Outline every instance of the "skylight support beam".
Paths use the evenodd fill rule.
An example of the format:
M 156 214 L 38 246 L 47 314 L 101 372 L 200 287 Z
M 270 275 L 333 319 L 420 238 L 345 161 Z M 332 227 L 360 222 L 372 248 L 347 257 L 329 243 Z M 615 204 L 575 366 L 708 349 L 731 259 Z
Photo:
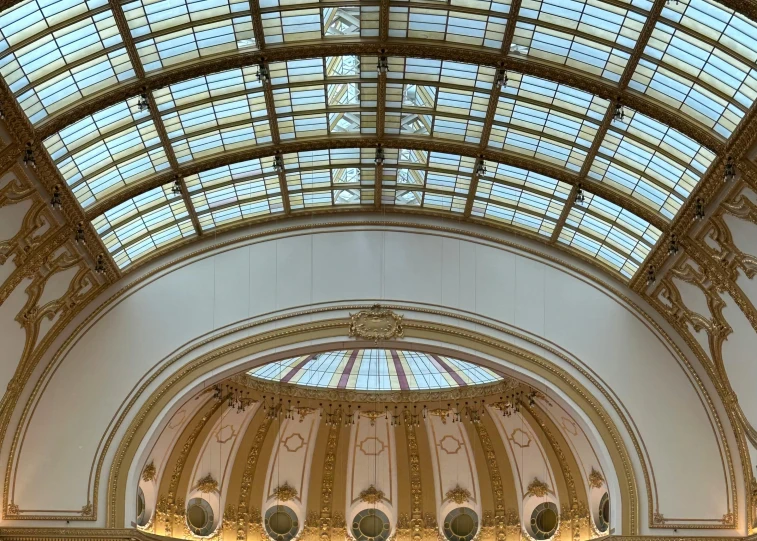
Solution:
M 161 116 L 158 111 L 158 107 L 152 92 L 148 92 L 147 97 L 150 113 L 157 131 L 172 172 L 174 176 L 174 180 L 178 180 L 180 187 L 181 195 L 197 235 L 202 236 L 203 232 L 195 209 L 192 203 L 185 180 L 181 173 L 178 161 L 176 157 Z
M 588 174 L 612 123 L 615 104 L 615 100 L 611 98 L 604 116 L 590 147 L 578 176 L 578 181 L 573 186 L 550 239 L 550 244 L 556 244 L 571 211 L 574 206 L 579 184 L 597 194 L 597 187 L 602 183 L 594 183 L 588 179 Z M 660 17 L 667 0 L 656 0 L 640 33 L 634 49 L 622 74 L 618 84 L 618 98 L 624 106 L 622 95 L 626 90 L 636 69 L 654 29 Z M 665 232 L 668 224 L 648 220 L 646 220 Z M 637 275 L 641 273 L 642 265 Z M 600 196 L 606 199 L 606 196 Z
M 499 74 L 495 71 L 495 81 L 492 88 L 485 118 L 483 124 L 479 146 L 482 151 L 487 147 L 493 125 L 501 90 L 497 82 Z M 514 36 L 519 12 L 522 0 L 512 0 L 503 38 L 503 43 L 501 49 L 502 54 L 506 57 L 510 50 Z M 476 192 L 478 187 L 479 175 L 477 167 L 473 173 L 469 191 L 464 212 L 464 217 L 468 219 L 471 215 Z M 503 65 L 498 69 L 505 69 Z
M 303 45 L 289 45 L 267 49 L 265 55 L 267 62 L 274 62 L 323 56 L 362 55 L 376 55 L 378 50 L 383 47 L 387 56 L 414 57 L 454 61 L 498 67 L 564 84 L 612 101 L 620 95 L 623 103 L 645 115 L 660 121 L 716 152 L 721 151 L 725 143 L 722 137 L 654 100 L 643 95 L 625 90 L 618 92 L 618 87 L 610 82 L 529 59 L 510 56 L 505 57 L 499 52 L 492 52 L 476 48 L 438 44 L 416 43 L 409 44 L 398 41 L 387 41 L 383 46 L 379 40 L 362 40 L 354 42 L 332 42 Z M 253 51 L 201 60 L 176 69 L 164 70 L 149 74 L 143 79 L 113 89 L 82 101 L 39 125 L 37 131 L 40 139 L 44 139 L 65 127 L 91 114 L 139 94 L 143 86 L 148 91 L 207 74 L 260 63 L 260 51 Z
M 159 136 L 160 141 L 169 163 L 172 172 L 179 181 L 181 188 L 181 194 L 186 206 L 196 234 L 201 237 L 202 231 L 195 209 L 191 203 L 186 184 L 180 174 L 178 162 L 169 139 L 165 126 L 159 113 L 157 104 L 151 91 L 144 90 L 149 106 L 149 112 Z M 124 13 L 119 0 L 108 0 L 110 5 L 117 27 L 138 80 L 143 82 L 146 74 L 133 39 Z
M 265 47 L 265 41 L 264 28 L 262 22 L 262 18 L 259 0 L 249 0 L 250 10 L 255 41 L 256 45 L 259 50 L 263 50 Z
M 376 131 L 379 144 L 383 141 L 385 133 L 386 99 L 387 81 L 387 73 L 383 71 L 378 72 L 377 95 Z M 381 0 L 379 12 L 379 39 L 381 44 L 381 48 L 379 52 L 380 58 L 384 50 L 384 46 L 388 39 L 389 27 L 389 0 Z M 383 162 L 376 164 L 374 186 L 374 205 L 378 210 L 382 205 Z
M 41 195 L 49 199 L 55 186 L 60 186 L 61 209 L 59 213 L 65 219 L 60 229 L 69 229 L 72 239 L 79 223 L 82 223 L 85 237 L 85 244 L 79 246 L 87 255 L 88 262 L 93 266 L 100 254 L 104 255 L 105 278 L 108 283 L 113 283 L 121 277 L 121 273 L 76 199 L 70 190 L 26 116 L 8 87 L 4 79 L 0 78 L 0 102 L 5 117 L 4 122 L 15 144 L 10 144 L 21 151 L 30 143 L 36 165 L 35 175 L 47 193 Z M 17 154 L 12 152 L 2 154 L 2 165 L 4 166 Z
M 278 154 L 284 154 L 280 149 L 281 140 L 278 125 L 272 86 L 270 83 L 263 83 L 266 107 L 271 134 L 272 143 Z M 286 180 L 286 171 L 282 168 L 277 172 L 284 211 L 288 215 L 291 211 L 291 207 Z M 261 69 L 269 70 L 269 63 L 263 59 L 260 63 Z

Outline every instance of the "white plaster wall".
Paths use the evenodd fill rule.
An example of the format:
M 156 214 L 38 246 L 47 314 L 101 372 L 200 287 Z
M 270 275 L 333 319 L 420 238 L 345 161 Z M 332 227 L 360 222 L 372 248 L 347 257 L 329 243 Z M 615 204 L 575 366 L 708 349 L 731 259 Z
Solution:
M 726 303 L 723 314 L 727 322 L 733 328 L 733 332 L 723 344 L 723 361 L 730 384 L 737 396 L 740 405 L 747 419 L 753 427 L 757 427 L 757 394 L 754 389 L 757 381 L 757 358 L 754 353 L 757 349 L 757 335 L 742 311 L 730 297 L 724 295 L 723 298 Z
M 720 518 L 724 512 L 725 477 L 719 447 L 701 398 L 669 348 L 634 312 L 593 284 L 528 256 L 470 240 L 416 232 L 354 230 L 338 232 L 319 232 L 275 240 L 268 239 L 188 263 L 126 294 L 67 352 L 45 389 L 29 422 L 15 475 L 14 501 L 23 509 L 64 509 L 83 506 L 84 501 L 71 504 L 72 497 L 85 498 L 91 468 L 100 450 L 101 439 L 132 389 L 165 358 L 187 342 L 232 322 L 321 302 L 401 302 L 453 310 L 513 326 L 564 348 L 594 373 L 635 422 L 634 431 L 643 438 L 644 452 L 653 467 L 659 502 L 666 515 L 691 518 Z M 52 445 L 59 451 L 54 462 L 43 456 Z M 67 469 L 54 466 L 64 460 Z

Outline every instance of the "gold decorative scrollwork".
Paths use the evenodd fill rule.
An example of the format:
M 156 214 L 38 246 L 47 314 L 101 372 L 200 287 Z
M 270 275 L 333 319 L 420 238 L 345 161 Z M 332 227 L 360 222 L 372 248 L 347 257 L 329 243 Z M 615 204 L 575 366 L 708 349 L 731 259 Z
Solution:
M 298 491 L 287 482 L 284 483 L 284 484 L 277 487 L 273 490 L 273 495 L 280 501 L 284 502 L 288 501 L 293 500 L 298 497 Z
M 203 493 L 211 493 L 218 492 L 219 484 L 217 480 L 210 474 L 208 474 L 199 480 L 195 488 Z
M 155 480 L 157 472 L 156 468 L 152 460 L 149 464 L 147 464 L 143 470 L 141 477 L 144 482 L 147 482 Z
M 592 467 L 592 469 L 588 477 L 589 486 L 592 488 L 601 488 L 603 485 L 605 480 L 602 474 L 598 471 Z
M 370 485 L 368 488 L 360 492 L 359 497 L 362 502 L 373 504 L 377 503 L 385 499 L 385 495 L 383 491 L 377 489 L 374 485 Z
M 445 494 L 445 501 L 452 501 L 458 504 L 464 503 L 470 500 L 471 496 L 470 491 L 457 485 L 455 487 L 449 490 Z
M 403 317 L 390 310 L 382 308 L 380 304 L 375 304 L 368 310 L 362 310 L 354 314 L 350 314 L 350 318 L 349 337 L 371 340 L 377 343 L 378 341 L 404 337 L 404 331 L 402 321 Z
M 530 496 L 543 497 L 552 492 L 551 491 L 548 485 L 536 477 L 528 484 L 525 496 Z

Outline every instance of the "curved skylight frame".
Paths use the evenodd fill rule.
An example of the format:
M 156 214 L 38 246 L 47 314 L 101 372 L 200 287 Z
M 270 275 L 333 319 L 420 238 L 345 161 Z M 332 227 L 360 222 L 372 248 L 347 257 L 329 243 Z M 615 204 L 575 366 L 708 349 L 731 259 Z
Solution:
M 259 181 L 236 179 L 238 186 L 188 190 L 183 199 L 199 233 L 230 221 L 235 212 L 239 219 L 346 204 L 361 208 L 384 204 L 397 206 L 398 177 L 416 178 L 408 200 L 424 211 L 448 211 L 472 219 L 518 227 L 560 244 L 561 227 L 584 223 L 567 195 L 554 183 L 550 196 L 491 181 L 467 166 L 451 175 L 432 165 L 399 167 L 392 163 L 392 149 L 441 151 L 445 144 L 471 161 L 482 149 L 488 161 L 552 177 L 552 182 L 582 184 L 626 208 L 636 208 L 655 228 L 671 220 L 713 162 L 713 153 L 667 126 L 635 130 L 631 124 L 644 115 L 627 109 L 627 123 L 600 130 L 600 122 L 608 120 L 608 104 L 596 96 L 562 86 L 549 98 L 550 82 L 510 72 L 510 83 L 499 94 L 494 84 L 498 68 L 491 59 L 480 65 L 456 64 L 483 74 L 472 84 L 458 71 L 449 77 L 430 81 L 429 74 L 406 69 L 411 58 L 389 56 L 390 69 L 384 79 L 375 73 L 376 56 L 362 56 L 359 73 L 326 74 L 309 81 L 288 69 L 308 47 L 295 47 L 290 55 L 280 53 L 292 43 L 276 44 L 270 27 L 253 36 L 263 20 L 298 17 L 301 10 L 318 12 L 313 46 L 338 43 L 340 52 L 366 51 L 370 41 L 380 37 L 422 39 L 442 45 L 439 58 L 466 58 L 465 45 L 503 52 L 515 64 L 528 57 L 562 81 L 561 66 L 579 74 L 578 85 L 594 90 L 590 78 L 596 75 L 608 82 L 596 92 L 608 95 L 623 71 L 619 67 L 635 52 L 641 54 L 640 63 L 623 77 L 632 89 L 619 91 L 642 110 L 662 119 L 675 104 L 641 96 L 640 74 L 651 63 L 705 89 L 718 84 L 717 74 L 731 75 L 730 67 L 715 73 L 704 64 L 699 72 L 683 70 L 653 51 L 665 30 L 691 40 L 692 47 L 722 61 L 742 62 L 740 85 L 714 92 L 725 104 L 720 118 L 703 120 L 680 105 L 675 126 L 718 150 L 757 95 L 752 71 L 757 57 L 751 44 L 757 24 L 712 0 L 691 0 L 682 6 L 664 6 L 644 50 L 638 50 L 641 25 L 653 6 L 651 0 L 569 0 L 525 0 L 513 14 L 508 3 L 442 1 L 420 5 L 407 0 L 390 0 L 387 20 L 381 21 L 380 2 L 300 2 L 215 0 L 211 3 L 183 3 L 161 13 L 161 1 L 144 7 L 141 0 L 122 5 L 125 17 L 107 17 L 112 5 L 97 0 L 70 10 L 61 9 L 65 2 L 39 7 L 34 0 L 25 0 L 0 15 L 19 14 L 16 8 L 49 18 L 5 49 L 0 38 L 0 67 L 27 46 L 53 38 L 62 42 L 74 23 L 85 26 L 99 17 L 99 39 L 84 56 L 64 56 L 43 79 L 50 82 L 66 70 L 90 68 L 88 63 L 124 44 L 134 62 L 150 43 L 182 34 L 188 56 L 165 61 L 200 74 L 204 63 L 217 66 L 225 55 L 268 49 L 287 61 L 265 63 L 272 75 L 269 88 L 259 82 L 253 53 L 238 72 L 241 83 L 222 82 L 218 73 L 203 75 L 203 96 L 174 96 L 187 81 L 176 82 L 179 69 L 168 73 L 166 87 L 147 91 L 153 111 L 95 134 L 105 140 L 78 149 L 47 139 L 63 176 L 92 218 L 117 203 L 127 204 L 123 196 L 165 182 L 175 174 L 200 175 L 221 165 L 233 176 L 234 161 L 261 156 L 283 144 L 306 149 L 309 140 L 328 140 L 327 146 L 344 147 L 391 139 L 386 167 L 371 168 L 368 150 L 351 166 L 264 173 Z M 36 124 L 62 126 L 87 106 L 79 91 L 72 116 L 65 100 L 46 104 L 54 118 L 34 117 Z M 565 44 L 546 38 L 552 51 L 571 50 L 560 57 L 539 56 L 532 32 L 565 37 Z M 143 55 L 133 70 L 153 89 L 154 59 Z M 426 123 L 428 134 L 402 130 L 413 115 Z M 107 103 L 98 95 L 121 84 L 98 81 L 92 90 L 98 103 Z M 627 277 L 627 265 L 611 259 L 602 262 Z M 441 74 L 456 61 L 414 59 L 423 64 L 439 63 Z M 515 33 L 508 51 L 497 44 L 506 31 Z M 629 241 L 619 243 L 632 252 L 635 267 L 642 252 Z M 103 111 L 74 123 L 75 130 L 94 121 Z M 409 103 L 405 96 L 425 93 L 425 103 Z M 230 42 L 219 29 L 225 25 L 238 34 Z M 658 234 L 641 227 L 644 243 Z M 113 28 L 127 28 L 127 35 L 115 36 Z M 468 43 L 466 33 L 483 42 Z M 321 96 L 310 104 L 302 96 Z M 375 101 L 383 90 L 387 101 Z M 666 144 L 671 139 L 685 151 Z
M 504 379 L 489 368 L 446 356 L 413 351 L 377 348 L 344 350 L 305 355 L 274 362 L 249 370 L 248 375 L 254 378 L 286 384 L 317 388 L 362 391 L 421 391 L 458 388 L 495 383 Z

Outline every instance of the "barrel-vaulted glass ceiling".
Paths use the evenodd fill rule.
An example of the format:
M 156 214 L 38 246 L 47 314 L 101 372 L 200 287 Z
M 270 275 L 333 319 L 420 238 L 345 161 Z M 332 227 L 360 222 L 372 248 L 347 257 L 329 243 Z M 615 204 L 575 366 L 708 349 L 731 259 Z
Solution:
M 647 41 L 639 37 L 653 7 L 653 0 L 523 0 L 516 10 L 509 0 L 388 0 L 387 21 L 382 21 L 382 0 L 316 2 L 299 0 L 23 0 L 0 12 L 0 73 L 33 125 L 46 135 L 43 145 L 119 267 L 125 270 L 147 255 L 213 229 L 286 214 L 336 208 L 386 208 L 451 215 L 517 231 L 582 255 L 625 279 L 631 279 L 716 158 L 713 141 L 727 142 L 757 97 L 757 22 L 713 0 L 666 1 Z M 601 81 L 608 89 L 620 83 L 641 110 L 624 107 L 625 118 L 604 123 L 614 104 L 586 90 L 508 69 L 506 85 L 499 90 L 497 64 L 478 65 L 460 61 L 388 55 L 386 78 L 377 74 L 378 55 L 350 54 L 351 44 L 404 42 L 438 44 L 451 59 L 460 51 L 488 51 L 505 60 L 570 71 L 577 79 Z M 80 106 L 126 84 L 161 76 L 166 82 L 93 112 Z M 270 81 L 261 80 L 255 57 L 223 70 L 218 60 L 244 53 L 262 54 L 298 46 L 300 54 L 265 63 Z M 335 44 L 333 56 L 309 57 L 308 48 Z M 181 174 L 187 194 L 172 191 L 175 174 Z M 376 144 L 383 144 L 384 163 L 375 165 Z M 678 131 L 660 120 L 679 115 Z M 282 147 L 281 168 L 273 168 L 273 154 Z M 583 186 L 583 203 L 574 201 L 576 183 Z M 636 48 L 642 55 L 624 74 Z M 709 131 L 708 148 L 697 142 Z M 193 76 L 179 76 L 189 66 Z
M 493 383 L 503 378 L 487 368 L 445 356 L 410 351 L 386 349 L 355 349 L 300 356 L 264 365 L 247 372 L 252 377 L 283 383 L 323 388 L 368 391 L 429 390 Z

